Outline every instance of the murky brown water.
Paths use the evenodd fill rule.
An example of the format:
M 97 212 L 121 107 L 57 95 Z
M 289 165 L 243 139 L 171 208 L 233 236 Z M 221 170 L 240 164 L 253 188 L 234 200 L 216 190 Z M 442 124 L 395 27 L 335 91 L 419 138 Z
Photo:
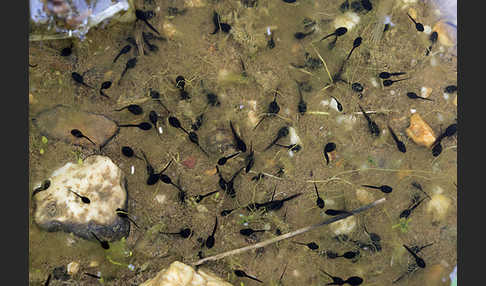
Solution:
M 198 259 L 199 237 L 205 239 L 213 229 L 215 215 L 219 218 L 215 247 L 202 253 L 208 256 L 274 237 L 277 226 L 283 233 L 324 220 L 327 216 L 315 203 L 314 180 L 328 208 L 351 210 L 364 204 L 356 198 L 356 190 L 363 184 L 393 186 L 393 193 L 370 192 L 375 200 L 386 195 L 387 203 L 356 216 L 357 225 L 348 236 L 352 240 L 369 241 L 363 227 L 381 236 L 381 252 L 360 249 L 360 256 L 356 261 L 326 258 L 325 250 L 341 253 L 358 248 L 353 242 L 337 242 L 329 226 L 310 232 L 291 240 L 318 243 L 317 252 L 286 241 L 204 265 L 235 285 L 261 285 L 257 282 L 234 276 L 231 269 L 240 268 L 264 281 L 264 285 L 276 285 L 287 262 L 288 268 L 281 282 L 285 285 L 320 285 L 331 282 L 319 269 L 339 277 L 359 276 L 365 279 L 363 285 L 389 285 L 414 261 L 401 245 L 418 246 L 435 243 L 418 253 L 428 262 L 426 267 L 399 281 L 396 285 L 427 285 L 436 263 L 448 274 L 456 264 L 457 208 L 456 194 L 457 164 L 455 137 L 442 140 L 444 150 L 439 157 L 433 157 L 430 150 L 415 144 L 404 134 L 413 108 L 438 134 L 455 121 L 457 110 L 453 103 L 455 93 L 444 99 L 443 87 L 456 83 L 456 58 L 451 48 L 435 44 L 429 57 L 423 56 L 430 43 L 426 34 L 417 32 L 407 15 L 408 8 L 393 7 L 390 14 L 394 25 L 376 45 L 369 41 L 377 11 L 359 12 L 360 22 L 338 40 L 334 49 L 328 50 L 329 39 L 319 43 L 319 39 L 335 30 L 332 21 L 339 14 L 340 1 L 298 1 L 297 5 L 273 0 L 259 1 L 255 8 L 247 8 L 238 1 L 205 1 L 206 7 L 188 9 L 186 14 L 166 19 L 168 6 L 184 7 L 179 1 L 155 1 L 145 4 L 145 10 L 160 8 L 151 22 L 163 35 L 163 23 L 171 23 L 178 33 L 164 42 L 153 41 L 159 48 L 158 52 L 139 56 L 136 68 L 128 71 L 119 85 L 118 80 L 127 60 L 135 54 L 134 49 L 113 64 L 113 58 L 126 43 L 125 38 L 134 34 L 134 24 L 121 24 L 104 29 L 93 28 L 85 41 L 74 41 L 73 55 L 66 58 L 59 56 L 59 51 L 70 44 L 69 40 L 30 42 L 29 62 L 39 66 L 29 69 L 29 89 L 35 100 L 29 107 L 31 116 L 58 103 L 106 115 L 118 122 L 137 123 L 153 109 L 166 118 L 167 114 L 156 102 L 148 100 L 141 104 L 146 112 L 140 116 L 112 110 L 126 102 L 147 98 L 149 89 L 159 90 L 164 103 L 188 128 L 206 108 L 206 98 L 200 83 L 218 95 L 222 105 L 208 108 L 198 134 L 203 147 L 211 148 L 220 132 L 230 132 L 229 119 L 233 122 L 248 146 L 252 143 L 255 153 L 254 173 L 239 175 L 235 181 L 236 198 L 232 199 L 221 192 L 217 198 L 206 198 L 199 206 L 191 201 L 182 206 L 177 200 L 177 191 L 171 186 L 160 183 L 147 187 L 144 162 L 123 157 L 119 148 L 126 145 L 145 152 L 156 169 L 160 169 L 173 157 L 177 162 L 166 172 L 171 178 L 178 179 L 189 197 L 219 189 L 217 176 L 212 171 L 221 154 L 208 158 L 179 131 L 169 126 L 165 119 L 160 137 L 153 131 L 125 128 L 102 150 L 128 175 L 129 211 L 142 229 L 132 228 L 125 247 L 133 252 L 129 257 L 114 253 L 110 256 L 97 244 L 63 233 L 47 233 L 39 229 L 31 219 L 29 235 L 29 265 L 31 285 L 41 285 L 54 268 L 76 260 L 81 266 L 80 272 L 72 277 L 70 285 L 96 285 L 95 279 L 81 274 L 101 272 L 106 285 L 138 285 L 175 260 L 188 263 Z M 70 145 L 52 138 L 43 146 L 38 129 L 30 124 L 30 193 L 36 184 L 66 162 L 89 156 L 94 151 Z M 428 198 L 412 212 L 406 233 L 396 227 L 400 212 L 409 206 L 413 194 L 419 192 L 410 185 L 417 181 L 430 196 L 440 188 L 451 202 L 446 217 L 436 224 L 427 210 Z M 239 35 L 218 33 L 213 35 L 212 13 L 215 9 L 235 29 L 254 29 L 266 45 L 266 27 L 271 26 L 275 44 L 273 49 L 263 46 L 256 51 L 234 40 Z M 348 84 L 341 82 L 325 89 L 330 80 L 325 68 L 299 70 L 289 64 L 303 65 L 306 51 L 314 58 L 323 57 L 331 74 L 336 73 L 358 35 L 364 39 L 362 45 L 354 51 L 341 76 L 350 83 L 359 82 L 365 87 L 361 100 Z M 263 215 L 250 215 L 244 208 L 224 217 L 219 216 L 221 210 L 269 200 L 276 186 L 275 199 L 301 192 L 305 194 L 287 203 L 281 210 Z M 285 149 L 278 147 L 263 151 L 284 124 L 294 127 L 303 149 L 291 158 Z M 383 112 L 370 115 L 383 130 L 389 124 L 406 145 L 407 153 L 399 153 L 388 131 L 376 139 L 371 134 L 357 104 L 366 110 Z M 256 114 L 265 113 L 277 87 L 280 94 L 277 98 L 281 118 L 267 118 L 255 131 L 248 115 L 252 101 L 256 101 Z M 102 81 L 113 79 L 114 85 L 105 92 L 112 98 L 103 98 L 96 92 L 72 83 L 71 71 L 82 73 L 88 84 L 99 86 Z M 189 226 L 195 231 L 193 237 L 185 240 L 163 235 L 149 235 L 147 230 L 155 226 L 166 232 Z M 383 88 L 377 76 L 381 71 L 405 71 L 410 79 Z M 303 117 L 296 112 L 299 96 L 295 80 L 309 82 L 313 91 L 303 93 L 309 111 Z M 242 71 L 240 57 L 244 63 L 249 78 L 243 83 L 221 82 L 218 76 L 223 69 L 238 74 Z M 412 4 L 423 24 L 432 26 L 439 18 L 423 3 Z M 189 101 L 181 101 L 173 83 L 179 74 L 187 78 L 186 88 L 192 97 Z M 303 18 L 316 20 L 316 32 L 298 42 L 292 34 L 304 30 Z M 220 169 L 227 179 L 244 164 L 244 156 L 231 160 Z M 248 239 L 238 233 L 245 221 L 254 230 L 269 226 L 271 230 Z M 419 94 L 423 86 L 432 88 L 431 101 L 411 100 L 406 95 L 410 90 Z M 336 142 L 337 150 L 327 166 L 322 149 L 327 142 Z M 341 113 L 320 102 L 331 100 L 331 96 L 337 98 L 345 110 Z M 252 179 L 259 171 L 276 176 L 281 167 L 284 171 L 281 177 L 266 176 L 257 182 Z M 192 156 L 198 161 L 192 170 L 184 166 L 180 162 Z M 344 115 L 351 115 L 351 126 L 341 122 Z M 129 271 L 127 264 L 135 265 L 136 271 Z M 88 266 L 93 260 L 99 262 L 97 267 Z M 135 175 L 130 175 L 131 165 L 135 166 Z M 57 279 L 50 285 L 64 285 Z M 112 248 L 122 248 L 119 241 Z M 137 24 L 135 29 L 148 29 Z M 286 137 L 281 144 L 290 144 Z

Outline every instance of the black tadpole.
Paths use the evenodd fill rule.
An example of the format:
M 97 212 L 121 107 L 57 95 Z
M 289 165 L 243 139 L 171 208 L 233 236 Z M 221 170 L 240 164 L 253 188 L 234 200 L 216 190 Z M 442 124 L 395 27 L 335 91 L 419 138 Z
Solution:
M 89 138 L 83 134 L 80 130 L 76 129 L 72 129 L 70 133 L 75 137 L 78 138 L 84 138 L 86 139 L 94 145 L 96 145 L 96 143 L 95 143 Z
M 286 126 L 280 128 L 276 137 L 264 150 L 265 151 L 271 148 L 276 142 L 282 138 L 287 136 L 289 133 L 289 128 Z
M 192 233 L 191 229 L 187 228 L 183 228 L 178 232 L 174 233 L 162 232 L 159 231 L 159 233 L 163 234 L 178 235 L 182 237 L 183 238 L 189 238 Z
M 99 239 L 91 230 L 90 232 L 100 244 L 101 245 L 103 249 L 109 249 L 109 245 L 108 241 Z
M 380 130 L 377 124 L 373 121 L 371 119 L 366 113 L 360 105 L 358 105 L 360 109 L 368 123 L 368 126 L 370 131 L 373 135 L 378 136 L 380 135 Z
M 245 159 L 246 164 L 245 171 L 247 174 L 250 171 L 254 164 L 254 151 L 252 147 L 252 142 L 250 142 L 250 152 Z
M 249 275 L 244 272 L 245 271 L 239 270 L 234 270 L 235 275 L 239 277 L 245 277 L 256 281 L 260 283 L 262 283 L 264 282 L 260 280 L 255 277 Z
M 111 87 L 112 83 L 111 81 L 106 81 L 101 84 L 101 88 L 99 90 L 100 95 L 104 96 L 104 97 L 108 98 L 110 97 L 103 92 L 104 89 L 109 89 Z
M 300 40 L 301 39 L 305 38 L 307 36 L 312 34 L 312 32 L 313 34 L 315 30 L 313 30 L 311 31 L 306 33 L 302 32 L 298 32 L 294 34 L 294 36 L 295 38 Z
M 413 99 L 420 99 L 430 101 L 434 101 L 431 99 L 422 97 L 417 95 L 417 94 L 413 92 L 409 92 L 406 94 L 408 98 Z
M 189 135 L 189 132 L 185 129 L 182 127 L 181 123 L 178 118 L 177 118 L 173 116 L 169 116 L 168 119 L 169 124 L 173 127 L 179 129 L 180 129 L 184 132 Z
M 333 216 L 344 214 L 349 214 L 350 212 L 345 210 L 341 210 L 327 209 L 325 212 L 326 215 Z
M 197 203 L 201 202 L 204 198 L 212 195 L 220 191 L 217 190 L 215 191 L 213 191 L 203 195 L 196 195 L 195 198 L 194 197 L 196 203 Z
M 329 164 L 329 160 L 328 153 L 329 153 L 335 150 L 336 148 L 336 144 L 332 142 L 330 142 L 326 144 L 324 148 L 324 154 L 326 161 L 327 165 Z
M 341 27 L 337 28 L 334 32 L 330 34 L 325 36 L 318 41 L 321 41 L 331 36 L 335 36 L 334 35 L 337 37 L 344 35 L 347 31 L 347 28 L 345 27 Z
M 126 64 L 125 68 L 122 73 L 120 77 L 119 84 L 121 80 L 125 74 L 128 70 L 129 69 L 131 69 L 135 67 L 137 62 L 137 58 L 132 58 L 128 60 Z
M 142 20 L 151 30 L 155 32 L 159 35 L 161 34 L 148 22 L 148 14 L 150 14 L 146 12 L 148 12 L 137 9 L 136 9 L 135 13 L 137 20 Z
M 387 185 L 378 186 L 368 185 L 363 185 L 361 186 L 366 187 L 374 189 L 379 189 L 381 192 L 386 193 L 391 193 L 392 191 L 392 187 L 391 187 Z
M 298 111 L 301 115 L 304 115 L 306 113 L 307 109 L 307 104 L 304 100 L 301 89 L 301 86 L 298 81 L 296 81 L 298 89 L 299 95 L 299 96 Z
M 394 80 L 390 80 L 388 79 L 383 81 L 383 86 L 387 87 L 392 85 L 395 82 L 397 82 L 410 79 L 411 78 L 406 78 L 402 79 Z
M 245 143 L 241 138 L 236 132 L 233 126 L 232 121 L 230 121 L 230 127 L 232 131 L 233 136 L 236 143 L 236 149 L 239 150 L 244 153 L 247 149 L 247 147 Z
M 245 236 L 249 236 L 254 233 L 260 232 L 264 232 L 266 231 L 265 229 L 259 230 L 255 230 L 250 228 L 246 228 L 244 229 L 240 229 L 240 234 Z
M 227 161 L 228 160 L 240 154 L 241 152 L 239 151 L 235 153 L 230 155 L 226 156 L 220 158 L 217 163 L 221 166 L 225 164 Z
M 120 127 L 137 127 L 142 130 L 146 131 L 151 129 L 152 127 L 153 126 L 149 123 L 147 122 L 141 122 L 143 123 L 135 124 L 129 124 L 117 125 Z
M 41 186 L 40 186 L 35 189 L 34 190 L 31 196 L 33 197 L 33 196 L 42 191 L 46 190 L 50 187 L 51 183 L 51 181 L 49 180 L 44 180 Z
M 379 75 L 380 78 L 383 79 L 387 79 L 391 77 L 391 76 L 395 76 L 402 75 L 406 74 L 406 72 L 391 72 L 393 73 L 385 72 L 381 72 Z
M 123 155 L 129 158 L 132 157 L 134 157 L 138 159 L 143 160 L 143 159 L 138 156 L 134 154 L 134 152 L 132 148 L 128 146 L 122 146 L 121 151 Z
M 300 242 L 292 241 L 293 243 L 306 246 L 310 249 L 313 250 L 317 250 L 319 247 L 315 242 L 305 243 Z
M 403 245 L 403 246 L 414 258 L 416 262 L 417 266 L 419 266 L 421 268 L 425 268 L 426 266 L 426 265 L 425 261 L 414 252 L 408 247 L 404 244 Z
M 414 19 L 407 13 L 408 16 L 415 25 L 417 31 L 422 32 L 424 31 L 424 27 L 423 24 L 416 22 L 416 20 Z
M 68 47 L 63 48 L 60 53 L 61 56 L 66 57 L 71 55 L 72 53 L 73 43 L 70 43 L 72 44 Z
M 277 90 L 275 92 L 273 101 L 269 104 L 267 111 L 268 114 L 264 115 L 263 115 L 262 119 L 258 122 L 254 128 L 255 131 L 256 129 L 264 119 L 270 116 L 273 116 L 279 113 L 280 109 L 280 108 L 276 100 L 276 98 L 278 94 L 278 87 Z
M 396 144 L 398 150 L 403 153 L 406 153 L 406 148 L 405 144 L 401 141 L 400 141 L 398 137 L 389 125 L 387 126 L 392 136 L 392 137 Z
M 114 59 L 113 62 L 114 63 L 116 62 L 119 57 L 123 54 L 127 54 L 131 49 L 131 46 L 129 45 L 127 45 L 123 47 Z
M 138 228 L 139 228 L 139 227 L 133 219 L 132 219 L 128 216 L 128 212 L 126 210 L 119 208 L 117 208 L 116 211 L 115 211 L 118 216 L 122 218 L 126 218 L 131 222 Z
M 206 239 L 205 244 L 208 249 L 210 249 L 214 246 L 215 240 L 214 235 L 217 229 L 218 221 L 216 216 L 215 218 L 215 224 L 212 232 L 210 236 Z
M 82 196 L 73 191 L 69 189 L 67 190 L 71 192 L 81 199 L 82 202 L 86 204 L 90 204 L 90 202 L 89 198 L 88 198 L 84 196 Z
M 126 106 L 119 109 L 113 110 L 116 111 L 120 111 L 124 109 L 126 109 L 130 112 L 135 115 L 139 115 L 143 113 L 143 110 L 141 106 L 133 104 Z
M 84 80 L 83 76 L 76 72 L 72 72 L 72 74 L 71 74 L 74 81 L 80 84 L 93 89 L 95 88 L 85 83 Z
M 325 202 L 324 201 L 319 195 L 316 183 L 314 183 L 316 194 L 317 195 L 316 204 L 319 208 L 323 209 L 325 205 Z
M 349 59 L 352 53 L 356 48 L 360 46 L 362 42 L 362 38 L 361 37 L 357 37 L 354 41 L 353 43 L 353 47 L 350 51 L 348 55 L 345 60 L 346 62 Z

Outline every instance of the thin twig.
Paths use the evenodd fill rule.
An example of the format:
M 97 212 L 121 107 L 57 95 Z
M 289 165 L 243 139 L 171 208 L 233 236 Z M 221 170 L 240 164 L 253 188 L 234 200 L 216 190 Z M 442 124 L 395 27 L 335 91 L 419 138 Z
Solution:
M 202 264 L 208 261 L 213 261 L 221 259 L 228 256 L 233 255 L 239 254 L 250 250 L 260 248 L 275 243 L 279 241 L 299 235 L 312 230 L 321 226 L 330 224 L 337 221 L 344 219 L 352 215 L 362 212 L 371 208 L 386 201 L 386 198 L 382 198 L 370 204 L 361 207 L 344 214 L 337 216 L 331 218 L 322 222 L 316 224 L 301 228 L 297 230 L 258 243 L 229 251 L 205 258 L 192 263 L 192 266 L 197 266 Z
M 334 83 L 333 79 L 329 71 L 326 63 L 319 53 L 316 48 L 312 45 L 314 50 L 320 59 L 323 63 L 324 65 L 331 82 L 332 83 Z

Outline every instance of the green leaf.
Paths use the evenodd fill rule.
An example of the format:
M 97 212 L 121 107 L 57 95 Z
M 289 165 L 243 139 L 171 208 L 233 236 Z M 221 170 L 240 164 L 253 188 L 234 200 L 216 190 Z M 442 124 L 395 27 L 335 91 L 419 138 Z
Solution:
M 41 141 L 43 144 L 47 144 L 48 142 L 48 141 L 47 137 L 43 136 L 41 137 Z
M 44 154 L 44 150 L 45 149 L 41 148 L 40 147 L 39 152 L 41 155 Z

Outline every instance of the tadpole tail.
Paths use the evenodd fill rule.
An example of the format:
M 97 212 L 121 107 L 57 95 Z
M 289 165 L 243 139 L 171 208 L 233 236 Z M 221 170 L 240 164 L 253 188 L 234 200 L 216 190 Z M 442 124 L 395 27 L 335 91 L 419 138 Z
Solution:
M 155 32 L 160 36 L 160 34 L 147 20 L 143 20 L 149 28 Z

